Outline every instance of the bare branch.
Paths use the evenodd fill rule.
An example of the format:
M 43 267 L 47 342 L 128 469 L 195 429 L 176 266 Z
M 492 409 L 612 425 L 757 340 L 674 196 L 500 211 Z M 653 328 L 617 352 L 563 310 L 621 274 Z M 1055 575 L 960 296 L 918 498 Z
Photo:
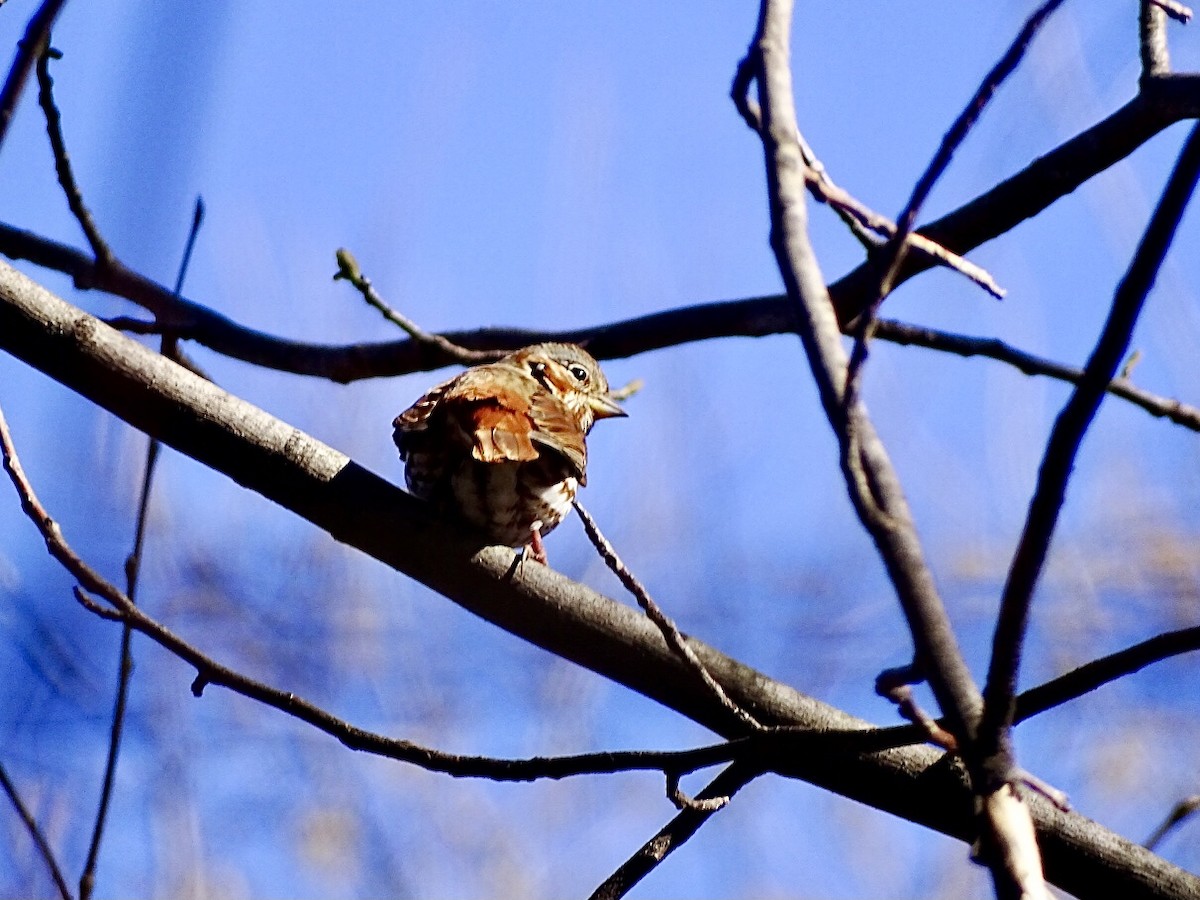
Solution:
M 621 559 L 609 541 L 605 538 L 592 517 L 579 501 L 575 500 L 573 505 L 585 529 L 587 536 L 606 564 L 636 600 L 647 616 L 659 630 L 665 642 L 698 676 L 703 684 L 711 691 L 720 704 L 751 729 L 763 729 L 762 724 L 749 712 L 732 701 L 721 686 L 712 676 L 688 644 L 688 640 L 651 597 L 646 589 Z
M 1006 580 L 997 621 L 985 693 L 985 718 L 979 735 L 986 755 L 1005 742 L 1015 714 L 1016 683 L 1031 599 L 1045 561 L 1079 447 L 1111 381 L 1127 352 L 1136 322 L 1200 175 L 1200 126 L 1195 127 L 1186 142 L 1128 270 L 1117 289 L 1107 321 L 1084 370 L 1084 375 L 1057 419 L 1046 448 L 1026 522 Z
M 1041 157 L 1022 170 L 952 212 L 919 228 L 919 233 L 962 255 L 1040 213 L 1056 200 L 1072 192 L 1092 176 L 1111 167 L 1168 126 L 1183 119 L 1200 117 L 1200 75 L 1169 75 L 1144 85 L 1138 95 L 1122 108 Z M 866 262 L 829 287 L 842 322 L 849 323 L 869 305 L 878 286 L 878 270 Z M 934 265 L 922 257 L 908 256 L 896 277 L 895 286 Z
M 16 54 L 0 95 L 0 145 L 2 145 L 21 95 L 36 61 L 48 45 L 50 32 L 57 17 L 65 4 L 65 0 L 44 0 L 27 24 L 23 38 L 18 42 Z
M 1024 769 L 1016 769 L 1011 786 L 1020 786 L 1026 788 L 1043 797 L 1058 809 L 1064 811 L 1069 811 L 1071 807 L 1068 795 L 1034 774 Z
M 622 401 L 626 400 L 638 393 L 644 386 L 644 380 L 640 378 L 635 378 L 624 385 L 611 391 L 610 394 L 614 400 Z
M 1012 885 L 997 886 L 998 897 L 1015 897 L 1024 900 L 1050 899 L 1042 871 L 1036 834 L 1028 809 L 1012 783 L 1004 783 L 998 788 L 976 796 L 980 805 L 980 817 L 987 826 L 982 829 L 981 840 L 984 844 L 983 861 L 995 871 L 999 866 L 1011 879 Z
M 771 243 L 795 308 L 799 331 L 827 417 L 841 444 L 844 474 L 854 507 L 877 545 L 909 623 L 921 663 L 954 733 L 966 736 L 978 715 L 980 698 L 961 655 L 921 549 L 906 501 L 888 457 L 860 401 L 847 404 L 843 395 L 848 362 L 830 299 L 808 239 L 802 155 L 798 144 L 789 59 L 791 2 L 766 0 L 749 56 L 756 61 L 771 212 Z
M 616 900 L 627 895 L 634 886 L 665 860 L 667 856 L 682 845 L 742 787 L 755 777 L 755 773 L 735 764 L 723 771 L 698 796 L 698 800 L 686 805 L 674 818 L 601 884 L 590 896 L 590 900 Z M 725 800 L 719 805 L 708 801 Z
M 811 195 L 818 201 L 831 207 L 847 224 L 869 250 L 879 249 L 880 245 L 874 241 L 868 231 L 890 239 L 897 235 L 897 226 L 884 216 L 869 208 L 833 182 L 824 166 L 801 135 L 798 136 L 807 170 L 805 178 Z M 910 232 L 907 238 L 908 245 L 920 252 L 926 254 L 938 263 L 959 272 L 998 299 L 1003 299 L 1006 293 L 986 270 L 919 234 Z
M 859 323 L 848 375 L 851 394 L 867 354 L 867 344 L 873 335 L 879 307 L 893 289 L 910 245 L 909 237 L 915 225 L 917 216 L 935 184 L 948 167 L 952 158 L 1000 86 L 1016 70 L 1033 39 L 1051 14 L 1062 4 L 1063 0 L 1046 0 L 1027 20 L 1003 56 L 987 74 L 967 105 L 948 130 L 924 173 L 918 180 L 907 203 L 897 220 L 895 231 L 883 252 L 879 267 L 881 273 L 875 295 Z
M 728 804 L 732 798 L 728 795 L 719 795 L 703 798 L 691 798 L 680 787 L 680 775 L 669 771 L 666 776 L 666 789 L 668 798 L 678 810 L 689 809 L 700 812 L 716 812 Z
M 735 70 L 735 74 L 731 84 L 730 97 L 736 109 L 750 129 L 757 134 L 761 132 L 762 125 L 761 108 L 750 92 L 756 76 L 756 66 L 753 59 L 748 55 L 740 61 Z
M 365 301 L 382 314 L 384 318 L 401 328 L 415 341 L 433 347 L 453 360 L 469 365 L 494 361 L 504 356 L 507 351 L 481 351 L 465 348 L 442 336 L 424 331 L 414 322 L 389 306 L 374 288 L 369 278 L 363 274 L 354 256 L 346 248 L 341 248 L 335 253 L 339 268 L 333 280 L 347 280 L 359 291 Z
M 1147 849 L 1154 850 L 1169 832 L 1200 810 L 1200 795 L 1193 795 L 1179 802 L 1168 815 L 1164 821 L 1143 844 Z
M 906 252 L 906 241 L 915 224 L 916 218 L 935 184 L 947 168 L 954 154 L 966 137 L 998 88 L 1016 69 L 1033 39 L 1051 14 L 1062 4 L 1063 0 L 1046 0 L 1027 20 L 1005 53 L 983 80 L 976 92 L 947 132 L 933 158 L 915 186 L 906 206 L 897 220 L 896 232 L 889 244 L 878 294 L 880 298 L 886 297 L 891 291 Z
M 36 67 L 39 86 L 39 101 L 45 116 L 48 136 L 52 147 L 57 175 L 71 211 L 79 223 L 93 251 L 97 268 L 102 269 L 111 265 L 114 259 L 112 251 L 101 234 L 90 211 L 87 207 L 73 172 L 62 131 L 60 114 L 53 97 L 53 81 L 49 72 L 49 60 L 61 56 L 46 44 L 38 57 Z
M 1194 14 L 1193 10 L 1189 7 L 1175 0 L 1149 0 L 1155 5 L 1164 10 L 1169 17 L 1186 25 L 1190 21 Z
M 1139 0 L 1139 40 L 1141 63 L 1141 79 L 1143 83 L 1169 73 L 1171 69 L 1166 31 L 1167 15 L 1166 9 L 1152 0 Z
M 876 678 L 875 692 L 895 704 L 900 715 L 918 727 L 927 741 L 949 752 L 955 753 L 959 751 L 959 740 L 941 724 L 927 713 L 916 701 L 911 685 L 923 682 L 925 677 L 916 669 L 914 664 L 886 670 Z
M 1200 650 L 1200 625 L 1159 635 L 1112 654 L 1092 661 L 1050 681 L 1024 692 L 1017 697 L 1014 722 L 1019 722 L 1066 703 L 1120 678 L 1138 671 L 1147 666 L 1174 656 Z
M 913 345 L 956 354 L 965 357 L 982 356 L 1008 364 L 1027 375 L 1039 375 L 1077 384 L 1083 377 L 1083 369 L 1068 366 L 1022 351 L 994 338 L 974 337 L 917 326 L 881 318 L 877 324 L 876 337 L 902 345 Z M 1200 408 L 1138 388 L 1124 375 L 1109 382 L 1105 389 L 1113 395 L 1136 405 L 1156 417 L 1165 418 L 1190 430 L 1200 431 Z
M 63 900 L 72 900 L 72 895 L 53 852 L 33 815 L 24 803 L 2 764 L 0 764 L 0 786 L 4 791 L 30 835 L 40 856 L 45 863 Z

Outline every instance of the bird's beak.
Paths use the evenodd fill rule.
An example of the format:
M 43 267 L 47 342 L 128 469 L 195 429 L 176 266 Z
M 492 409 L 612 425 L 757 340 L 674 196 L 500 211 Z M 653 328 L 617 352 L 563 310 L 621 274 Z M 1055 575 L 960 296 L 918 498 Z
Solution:
M 596 420 L 615 417 L 625 417 L 629 415 L 610 394 L 590 396 L 588 402 Z

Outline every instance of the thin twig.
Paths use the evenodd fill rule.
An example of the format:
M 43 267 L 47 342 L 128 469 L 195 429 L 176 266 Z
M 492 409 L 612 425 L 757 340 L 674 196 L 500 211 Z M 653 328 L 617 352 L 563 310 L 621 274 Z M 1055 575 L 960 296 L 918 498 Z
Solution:
M 1155 5 L 1162 9 L 1167 15 L 1179 22 L 1186 24 L 1190 21 L 1194 14 L 1193 10 L 1189 7 L 1175 0 L 1149 0 Z
M 1188 818 L 1200 810 L 1200 795 L 1193 795 L 1177 803 L 1166 818 L 1147 839 L 1143 845 L 1146 849 L 1155 850 L 1168 833 Z
M 804 161 L 808 170 L 805 175 L 810 194 L 818 201 L 833 208 L 869 251 L 878 250 L 881 245 L 870 233 L 893 239 L 897 232 L 897 225 L 881 214 L 871 209 L 832 181 L 826 168 L 815 155 L 803 136 L 798 135 Z M 1006 293 L 986 270 L 919 233 L 911 232 L 908 237 L 909 245 L 944 266 L 958 272 L 981 287 L 997 299 L 1003 299 Z
M 927 741 L 949 752 L 958 752 L 960 744 L 955 736 L 921 707 L 916 700 L 911 686 L 926 680 L 913 663 L 905 666 L 886 670 L 877 677 L 875 687 L 876 693 L 895 704 L 900 715 L 920 728 Z
M 0 94 L 0 145 L 2 145 L 21 95 L 35 63 L 49 42 L 49 35 L 55 20 L 65 4 L 65 0 L 45 0 L 28 22 L 23 38 L 17 44 L 17 50 L 11 67 Z
M 63 900 L 72 900 L 72 895 L 52 850 L 35 818 L 25 805 L 2 764 L 0 764 L 0 784 L 29 833 L 41 857 L 49 870 Z
M 683 809 L 612 874 L 590 896 L 590 900 L 616 900 L 627 895 L 632 888 L 684 843 L 735 794 L 758 774 L 751 769 L 734 764 L 723 771 L 699 794 L 697 800 Z M 726 801 L 714 808 L 706 805 L 706 801 L 719 799 Z
M 610 395 L 614 400 L 623 401 L 628 399 L 641 391 L 644 386 L 644 380 L 641 378 L 634 378 L 623 386 L 610 391 Z
M 637 601 L 647 616 L 659 630 L 667 644 L 682 661 L 694 671 L 720 704 L 745 724 L 756 730 L 764 727 L 754 716 L 731 699 L 720 684 L 715 680 L 689 645 L 686 638 L 656 603 L 642 584 L 623 562 L 613 546 L 600 531 L 594 519 L 576 499 L 573 503 L 589 539 L 610 569 Z
M 1008 573 L 1001 600 L 985 691 L 985 718 L 980 730 L 981 749 L 986 755 L 1007 741 L 1015 712 L 1016 684 L 1032 596 L 1045 562 L 1080 445 L 1104 397 L 1105 390 L 1126 355 L 1136 323 L 1200 175 L 1200 126 L 1195 127 L 1187 140 L 1128 269 L 1116 291 L 1108 317 L 1081 379 L 1056 421 L 1045 450 L 1023 531 Z
M 1172 657 L 1200 650 L 1200 625 L 1161 634 L 1106 656 L 1093 660 L 1038 686 L 1028 689 L 1017 696 L 1014 722 L 1019 723 L 1068 703 L 1119 679 Z M 877 729 L 855 742 L 850 734 L 838 740 L 846 740 L 845 749 L 866 752 L 904 746 L 920 741 L 929 741 L 946 749 L 954 749 L 943 743 L 942 735 L 948 734 L 945 720 L 933 720 L 933 728 L 929 724 L 927 714 L 908 715 L 903 708 L 900 713 L 918 726 L 895 726 Z M 916 683 L 911 665 L 882 672 L 876 690 L 891 700 L 890 683 Z M 785 734 L 789 729 L 781 728 L 772 733 Z
M 907 240 L 913 229 L 920 210 L 933 188 L 947 168 L 955 152 L 965 139 L 997 90 L 1019 65 L 1033 39 L 1048 18 L 1065 0 L 1046 0 L 1026 21 L 1018 34 L 1005 53 L 983 80 L 971 99 L 947 132 L 927 168 L 917 182 L 909 199 L 897 220 L 896 231 L 885 257 L 886 262 L 880 282 L 879 297 L 884 297 L 891 291 L 907 249 Z
M 1027 20 L 1003 56 L 987 74 L 973 96 L 946 133 L 925 171 L 918 180 L 907 203 L 897 219 L 895 231 L 882 253 L 879 269 L 881 273 L 875 297 L 860 320 L 847 376 L 847 397 L 853 397 L 857 392 L 857 382 L 867 355 L 867 346 L 873 334 L 879 307 L 894 288 L 910 244 L 910 239 L 920 210 L 936 183 L 948 167 L 954 154 L 965 139 L 1000 86 L 1016 69 L 1033 39 L 1048 18 L 1065 0 L 1046 0 Z
M 346 248 L 339 248 L 336 253 L 339 268 L 333 280 L 347 280 L 359 291 L 365 301 L 382 314 L 384 318 L 401 328 L 414 340 L 435 348 L 454 360 L 469 365 L 493 361 L 505 355 L 507 351 L 474 350 L 463 347 L 438 334 L 426 332 L 414 322 L 388 305 L 374 288 L 370 279 L 363 274 L 354 256 Z
M 1200 650 L 1200 625 L 1158 635 L 1122 650 L 1087 663 L 1050 681 L 1021 693 L 1017 698 L 1014 722 L 1019 722 L 1066 703 L 1113 681 L 1171 657 Z
M 887 319 L 878 319 L 875 337 L 902 345 L 913 345 L 966 357 L 981 356 L 1010 365 L 1027 375 L 1038 375 L 1076 384 L 1083 378 L 1083 370 L 1025 352 L 997 339 L 957 334 Z M 1109 382 L 1105 389 L 1114 396 L 1132 403 L 1154 416 L 1167 419 L 1190 430 L 1200 431 L 1200 408 L 1138 388 L 1124 375 Z
M 739 62 L 735 70 L 735 74 L 731 84 L 730 97 L 736 109 L 750 129 L 756 133 L 761 133 L 762 123 L 761 108 L 751 93 L 751 88 L 756 76 L 755 61 L 748 55 Z
M 1014 773 L 1014 783 L 1022 786 L 1045 798 L 1058 809 L 1065 812 L 1072 808 L 1067 794 L 1033 773 L 1023 769 L 1017 769 Z
M 680 787 L 681 776 L 674 772 L 666 772 L 666 790 L 668 798 L 678 810 L 690 809 L 702 812 L 716 812 L 730 802 L 731 797 L 727 795 L 721 795 L 702 798 L 691 798 Z
M 117 687 L 110 729 L 110 737 L 104 777 L 90 844 L 80 883 L 80 900 L 89 900 L 94 891 L 96 870 L 115 777 L 127 704 L 129 681 L 134 667 L 131 649 L 133 629 L 127 621 L 123 623 L 120 644 Z M 154 474 L 161 447 L 161 441 L 152 437 L 148 441 L 137 513 L 133 548 L 125 562 L 126 594 L 132 604 L 136 602 Z M 180 297 L 204 213 L 203 200 L 197 197 L 193 218 L 177 274 L 174 293 Z M 178 360 L 178 342 L 175 336 L 164 333 L 159 351 L 168 358 Z
M 97 267 L 101 269 L 111 266 L 115 256 L 101 234 L 90 211 L 87 207 L 73 172 L 62 131 L 61 116 L 53 97 L 53 81 L 49 72 L 49 61 L 53 58 L 60 58 L 60 54 L 46 44 L 38 57 L 36 67 L 39 86 L 39 102 L 44 112 L 48 136 L 52 147 L 57 175 L 71 211 L 79 223 L 92 249 Z

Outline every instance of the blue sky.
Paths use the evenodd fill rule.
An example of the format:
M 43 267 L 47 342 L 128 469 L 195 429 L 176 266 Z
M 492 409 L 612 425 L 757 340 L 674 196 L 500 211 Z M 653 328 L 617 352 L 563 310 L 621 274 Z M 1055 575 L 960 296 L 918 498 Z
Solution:
M 106 236 L 125 263 L 170 284 L 197 194 L 208 207 L 185 293 L 242 323 L 288 337 L 329 342 L 390 339 L 395 331 L 333 276 L 335 248 L 349 246 L 388 301 L 432 330 L 495 324 L 571 328 L 693 303 L 775 293 L 781 285 L 768 245 L 762 151 L 728 102 L 728 83 L 755 25 L 750 4 L 544 3 L 279 4 L 69 4 L 53 39 L 66 56 L 53 69 L 76 174 Z M 528 787 L 459 782 L 356 755 L 280 716 L 214 690 L 194 701 L 187 668 L 142 644 L 112 827 L 98 882 L 103 895 L 560 896 L 588 891 L 672 814 L 653 776 L 628 776 Z M 605 365 L 612 382 L 646 379 L 627 420 L 601 423 L 591 437 L 588 508 L 683 629 L 816 696 L 885 724 L 894 714 L 870 689 L 877 671 L 904 661 L 910 640 L 871 546 L 853 518 L 797 340 L 783 336 L 695 344 Z M 704 742 L 704 730 L 486 625 L 197 464 L 164 454 L 142 597 L 154 612 L 209 650 L 368 727 L 463 752 L 521 755 Z M 878 345 L 867 370 L 867 399 L 899 468 L 970 663 L 982 675 L 996 598 L 1063 387 L 988 363 Z M 1162 630 L 1198 620 L 1196 436 L 1110 400 L 1084 447 L 1033 624 L 1026 685 Z M 1035 4 L 877 3 L 799 5 L 794 60 L 801 127 L 836 181 L 878 211 L 895 216 L 948 125 Z M 80 611 L 11 497 L 0 505 L 3 762 L 32 795 L 73 873 L 82 858 L 103 753 L 117 633 Z M 932 272 L 902 287 L 884 309 L 897 318 L 1003 339 L 1065 362 L 1083 361 L 1183 135 L 1179 125 L 1012 234 L 971 254 L 1010 291 L 1001 304 L 951 273 Z M 640 896 L 986 896 L 989 888 L 960 845 L 798 783 L 758 782 L 642 887 Z M 1020 729 L 1021 762 L 1068 791 L 1083 812 L 1140 840 L 1174 801 L 1196 789 L 1194 661 L 1167 663 Z M 936 188 L 923 219 L 955 207 L 1130 99 L 1138 77 L 1134 3 L 1068 4 L 1046 29 Z M 144 438 L 6 356 L 0 359 L 0 396 L 33 480 L 79 550 L 116 579 L 129 544 Z M 339 386 L 257 369 L 192 348 L 216 382 L 398 481 L 389 421 L 441 375 L 430 373 Z M 1197 216 L 1189 215 L 1137 334 L 1139 384 L 1182 400 L 1197 399 Z M 0 157 L 0 220 L 83 246 L 55 182 L 39 111 L 27 95 Z M 547 542 L 555 567 L 616 597 L 619 590 L 570 521 Z M 862 251 L 830 212 L 814 209 L 812 232 L 830 279 L 857 265 Z M 0 894 L 50 889 L 7 817 Z M 122 301 L 74 292 L 64 277 L 23 268 L 98 314 L 131 312 Z M 0 46 L 13 47 L 33 4 L 12 0 L 0 12 Z M 1194 32 L 1171 29 L 1176 68 L 1200 68 Z M 1196 869 L 1196 849 L 1178 835 L 1163 852 Z

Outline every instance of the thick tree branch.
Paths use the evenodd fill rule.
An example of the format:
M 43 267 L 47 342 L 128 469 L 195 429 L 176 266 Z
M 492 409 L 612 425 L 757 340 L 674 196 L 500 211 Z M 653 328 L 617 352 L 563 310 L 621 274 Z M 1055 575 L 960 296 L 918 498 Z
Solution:
M 489 547 L 433 517 L 427 507 L 323 444 L 199 378 L 57 298 L 9 266 L 0 263 L 0 346 L 144 431 L 304 517 L 341 540 L 434 588 L 465 608 L 523 638 L 642 693 L 730 738 L 744 733 L 745 726 L 724 710 L 664 643 L 656 628 L 637 611 L 604 597 L 543 566 L 527 566 L 510 577 L 514 554 L 505 548 Z M 960 779 L 944 766 L 932 767 L 940 755 L 928 747 L 913 747 L 874 753 L 790 753 L 771 768 L 966 840 L 972 835 L 969 802 Z M 1079 816 L 1033 804 L 1049 876 L 1071 893 L 1145 898 L 1189 897 L 1200 891 L 1200 880 Z M 868 728 L 868 724 L 770 679 L 695 640 L 693 650 L 733 700 L 766 723 L 819 730 Z

